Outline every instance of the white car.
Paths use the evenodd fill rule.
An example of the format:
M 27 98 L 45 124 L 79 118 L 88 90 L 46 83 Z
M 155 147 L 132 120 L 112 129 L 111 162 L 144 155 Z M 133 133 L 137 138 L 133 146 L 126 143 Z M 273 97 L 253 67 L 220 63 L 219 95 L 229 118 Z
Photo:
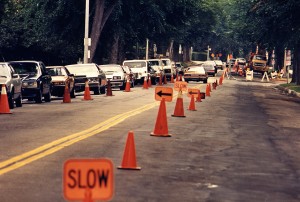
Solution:
M 70 73 L 74 75 L 75 81 L 75 92 L 81 92 L 85 90 L 85 83 L 87 79 L 89 86 L 89 87 L 94 93 L 95 95 L 104 94 L 105 94 L 106 90 L 107 81 L 106 77 L 104 73 L 99 67 L 97 64 L 93 63 L 88 63 L 86 64 L 77 64 L 69 65 L 65 66 Z
M 116 64 L 107 64 L 105 65 L 99 65 L 100 69 L 105 73 L 107 80 L 109 80 L 112 88 L 119 88 L 120 90 L 124 90 L 126 86 L 127 79 L 129 79 L 130 83 L 131 83 L 131 87 L 134 87 L 134 82 L 131 78 L 130 80 L 130 74 L 128 74 L 124 68 L 120 65 Z
M 21 90 L 22 86 L 22 82 L 20 76 L 17 74 L 16 73 L 12 66 L 5 62 L 1 62 L 0 65 L 0 95 L 2 92 L 2 85 L 5 84 L 7 93 L 8 101 L 10 109 L 13 109 L 14 107 L 14 102 L 16 103 L 16 107 L 21 107 L 22 105 L 22 94 Z

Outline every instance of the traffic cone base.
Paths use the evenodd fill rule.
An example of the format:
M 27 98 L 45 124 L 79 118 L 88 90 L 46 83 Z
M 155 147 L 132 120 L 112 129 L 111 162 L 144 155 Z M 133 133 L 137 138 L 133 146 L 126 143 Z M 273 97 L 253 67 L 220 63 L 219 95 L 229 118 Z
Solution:
M 8 100 L 6 89 L 5 85 L 3 83 L 2 87 L 0 101 L 0 114 L 13 114 L 10 111 Z
M 119 169 L 136 170 L 140 170 L 141 168 L 142 167 L 138 167 L 136 161 L 135 145 L 134 140 L 134 135 L 132 131 L 129 131 L 128 133 L 127 140 L 123 156 L 123 158 L 121 166 L 116 167 Z
M 151 136 L 162 137 L 170 137 L 173 135 L 171 134 L 156 134 L 153 132 L 150 133 Z

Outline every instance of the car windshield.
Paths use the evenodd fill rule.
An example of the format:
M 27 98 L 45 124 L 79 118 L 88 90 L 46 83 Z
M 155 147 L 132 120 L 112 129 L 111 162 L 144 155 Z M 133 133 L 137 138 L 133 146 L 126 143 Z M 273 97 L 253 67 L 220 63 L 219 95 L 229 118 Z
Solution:
M 254 58 L 254 59 L 261 60 L 266 60 L 266 57 L 264 56 L 259 55 L 255 55 Z
M 170 60 L 162 60 L 162 63 L 166 66 L 170 65 L 171 64 Z
M 6 77 L 10 76 L 10 74 L 5 64 L 0 64 L 0 77 Z
M 48 71 L 51 76 L 66 76 L 67 74 L 64 68 L 60 67 L 50 67 L 52 68 L 47 68 Z
M 24 62 L 26 63 L 21 63 L 17 62 L 19 63 L 12 63 L 10 64 L 17 73 L 21 75 L 27 74 L 32 75 L 36 75 L 38 72 L 38 64 L 36 63 Z
M 66 67 L 69 71 L 71 73 L 76 75 L 88 73 L 95 72 L 97 71 L 97 67 L 94 65 L 69 65 L 71 66 L 66 66 Z
M 159 66 L 159 61 L 157 60 L 153 60 L 155 61 L 149 61 L 149 64 L 152 66 Z
M 126 66 L 129 66 L 131 68 L 141 68 L 146 67 L 146 62 L 142 61 L 139 61 L 135 62 L 124 62 L 125 67 Z
M 104 65 L 100 65 L 101 70 L 105 72 L 105 73 L 110 72 L 123 72 L 123 70 L 121 66 Z

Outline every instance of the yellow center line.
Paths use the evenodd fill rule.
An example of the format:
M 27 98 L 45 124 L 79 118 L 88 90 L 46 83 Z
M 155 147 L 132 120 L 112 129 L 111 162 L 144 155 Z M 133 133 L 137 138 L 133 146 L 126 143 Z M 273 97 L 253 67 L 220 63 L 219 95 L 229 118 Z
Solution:
M 117 115 L 106 120 L 90 128 L 77 133 L 72 134 L 70 135 L 56 140 L 39 147 L 32 150 L 11 158 L 0 163 L 0 175 L 4 174 L 11 171 L 26 165 L 34 161 L 54 153 L 60 150 L 77 142 L 100 133 L 118 124 L 131 117 L 141 113 L 155 107 L 159 105 L 159 102 L 154 102 L 149 104 L 148 104 L 130 111 Z M 175 100 L 178 93 L 174 93 L 173 98 Z

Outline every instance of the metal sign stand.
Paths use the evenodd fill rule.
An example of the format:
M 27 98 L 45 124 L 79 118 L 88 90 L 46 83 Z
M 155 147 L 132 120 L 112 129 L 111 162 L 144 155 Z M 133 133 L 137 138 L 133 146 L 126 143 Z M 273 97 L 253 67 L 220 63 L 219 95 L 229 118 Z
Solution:
M 267 72 L 265 71 L 263 76 L 261 82 L 263 82 L 265 78 L 266 76 L 266 78 L 269 83 L 269 78 Z

